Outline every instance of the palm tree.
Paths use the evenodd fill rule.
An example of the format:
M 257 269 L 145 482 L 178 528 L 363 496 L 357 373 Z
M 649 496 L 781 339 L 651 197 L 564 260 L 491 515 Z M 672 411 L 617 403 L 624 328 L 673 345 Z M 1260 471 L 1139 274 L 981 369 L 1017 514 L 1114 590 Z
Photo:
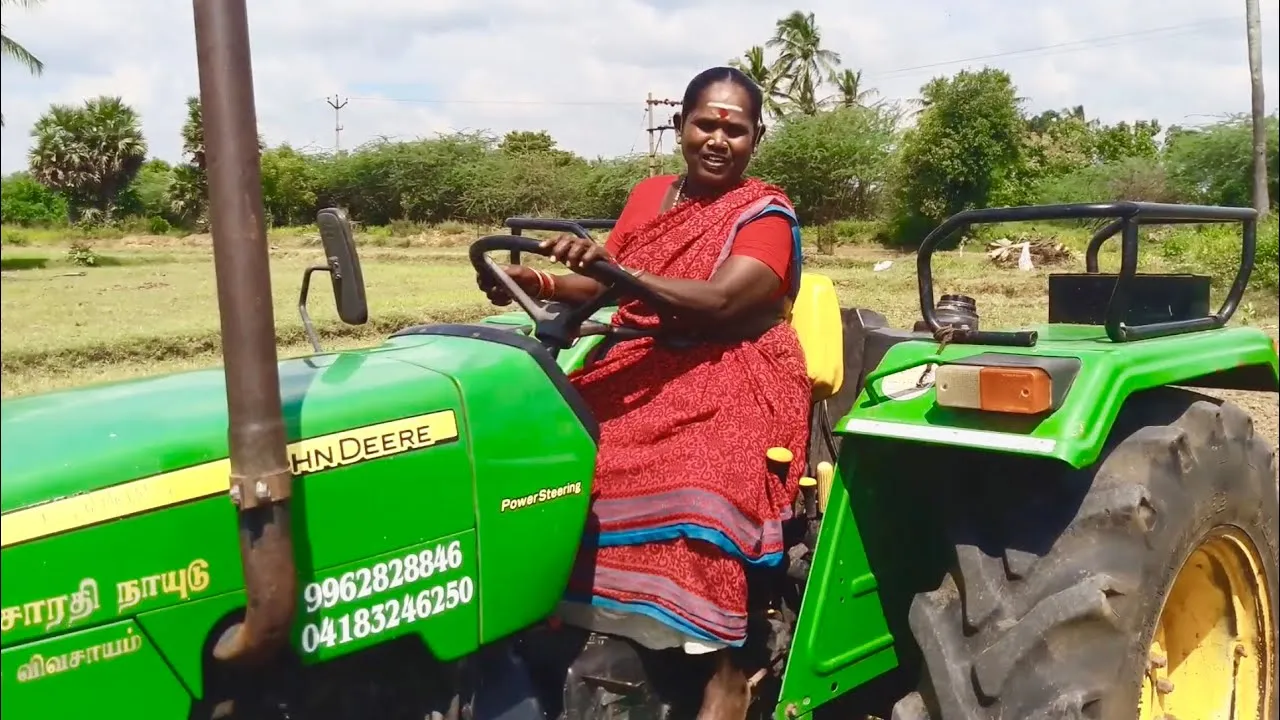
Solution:
M 3 24 L 0 22 L 0 54 L 15 60 L 24 66 L 35 76 L 41 75 L 44 67 L 43 62 L 28 50 L 5 33 Z M 19 5 L 24 8 L 29 8 L 41 2 L 41 0 L 0 0 L 0 6 Z M 0 128 L 4 125 L 3 113 L 0 113 Z
M 98 97 L 86 100 L 81 107 L 54 104 L 36 122 L 31 132 L 35 142 L 28 155 L 31 176 L 40 183 L 65 195 L 71 201 L 73 213 L 78 219 L 111 220 L 118 197 L 138 173 L 146 157 L 147 145 L 141 131 L 138 114 L 118 97 Z
M 786 93 L 779 88 L 779 76 L 775 75 L 765 58 L 764 50 L 761 46 L 757 45 L 748 49 L 741 57 L 730 60 L 729 64 L 741 71 L 760 87 L 764 96 L 765 104 L 764 110 L 767 115 L 778 117 L 782 114 L 781 102 L 786 99 Z
M 772 72 L 778 79 L 787 81 L 786 94 L 791 104 L 800 112 L 806 114 L 815 114 L 820 106 L 816 94 L 823 78 L 834 74 L 840 61 L 839 54 L 821 47 L 821 32 L 817 25 L 813 12 L 806 13 L 796 10 L 776 22 L 774 36 L 768 40 L 766 46 L 779 49 L 779 55 L 772 66 Z
M 878 94 L 875 88 L 862 88 L 862 70 L 843 69 L 837 73 L 833 73 L 829 79 L 836 88 L 836 93 L 826 99 L 824 103 L 832 103 L 844 107 L 851 107 L 866 106 L 866 101 Z

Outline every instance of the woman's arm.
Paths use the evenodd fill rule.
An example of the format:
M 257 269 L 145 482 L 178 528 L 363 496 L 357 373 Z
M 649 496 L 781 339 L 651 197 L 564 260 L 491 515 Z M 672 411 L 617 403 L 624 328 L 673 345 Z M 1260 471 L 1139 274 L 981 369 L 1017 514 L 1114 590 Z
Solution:
M 740 228 L 730 256 L 708 281 L 703 282 L 645 275 L 640 278 L 658 295 L 665 300 L 674 314 L 680 315 L 682 324 L 715 326 L 738 325 L 737 321 L 775 315 L 782 308 L 781 301 L 790 274 L 794 239 L 791 224 L 782 216 L 770 215 L 755 220 Z
M 707 281 L 658 276 L 648 273 L 638 273 L 637 281 L 653 292 L 664 305 L 656 310 L 678 317 L 681 326 L 721 327 L 725 324 L 762 315 L 779 308 L 783 278 L 787 276 L 791 259 L 792 233 L 790 223 L 781 217 L 769 216 L 751 222 L 740 230 L 731 255 Z M 579 270 L 595 259 L 614 261 L 606 249 L 572 236 L 562 236 L 543 245 L 551 249 L 555 259 L 573 270 Z M 577 301 L 589 299 L 603 287 L 593 279 L 579 276 L 555 276 L 556 298 Z
M 665 303 L 666 307 L 658 310 L 666 310 L 680 317 L 682 325 L 707 326 L 720 326 L 747 317 L 755 316 L 777 306 L 781 279 L 770 267 L 757 258 L 744 255 L 733 255 L 706 281 L 665 277 L 642 273 L 637 279 Z
M 603 246 L 568 235 L 541 242 L 542 247 L 551 249 L 554 261 L 563 263 L 571 270 L 579 270 L 596 259 L 612 262 L 621 245 L 621 238 L 632 229 L 657 212 L 665 194 L 671 187 L 674 180 L 669 177 L 661 176 L 640 181 L 633 187 L 615 224 Z M 563 275 L 553 275 L 554 291 L 551 299 L 571 303 L 583 303 L 593 298 L 604 289 L 600 282 L 575 272 Z
M 592 278 L 577 274 L 557 275 L 543 272 L 543 280 L 539 281 L 539 271 L 524 265 L 507 265 L 502 269 L 524 292 L 535 299 L 560 301 L 570 303 L 582 303 L 595 297 L 602 289 L 601 284 Z M 476 281 L 480 289 L 485 293 L 492 304 L 502 307 L 511 304 L 512 300 L 505 287 L 485 275 L 477 273 Z M 551 291 L 549 295 L 541 292 L 544 288 Z

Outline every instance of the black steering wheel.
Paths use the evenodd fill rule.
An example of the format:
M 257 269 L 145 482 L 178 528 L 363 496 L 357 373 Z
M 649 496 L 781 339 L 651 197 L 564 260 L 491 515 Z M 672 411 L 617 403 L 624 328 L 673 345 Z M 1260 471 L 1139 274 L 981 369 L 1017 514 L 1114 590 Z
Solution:
M 637 328 L 626 328 L 589 320 L 594 313 L 625 295 L 655 303 L 659 300 L 650 290 L 638 282 L 633 275 L 616 264 L 596 259 L 577 272 L 596 280 L 604 286 L 603 291 L 587 302 L 575 305 L 559 302 L 543 302 L 530 297 L 487 253 L 497 250 L 505 250 L 514 253 L 524 252 L 550 257 L 550 250 L 542 248 L 537 239 L 511 235 L 490 235 L 478 239 L 469 247 L 469 257 L 477 272 L 500 284 L 510 296 L 534 321 L 532 335 L 547 347 L 554 358 L 561 349 L 568 348 L 579 337 L 599 334 L 627 337 L 641 337 L 651 333 Z

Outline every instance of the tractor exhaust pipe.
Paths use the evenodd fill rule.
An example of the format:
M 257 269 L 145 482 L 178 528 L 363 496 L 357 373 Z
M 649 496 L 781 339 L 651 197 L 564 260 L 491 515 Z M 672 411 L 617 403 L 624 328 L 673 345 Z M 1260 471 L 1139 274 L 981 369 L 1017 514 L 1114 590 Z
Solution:
M 276 341 L 260 171 L 260 162 L 246 6 L 246 0 L 193 0 L 195 33 L 207 167 L 211 220 L 229 421 L 230 493 L 238 508 L 239 535 L 247 600 L 245 619 L 229 628 L 219 639 L 212 653 L 218 660 L 251 663 L 266 661 L 288 644 L 296 607 L 296 576 L 289 504 L 292 478 L 286 456 L 286 439 L 279 388 Z

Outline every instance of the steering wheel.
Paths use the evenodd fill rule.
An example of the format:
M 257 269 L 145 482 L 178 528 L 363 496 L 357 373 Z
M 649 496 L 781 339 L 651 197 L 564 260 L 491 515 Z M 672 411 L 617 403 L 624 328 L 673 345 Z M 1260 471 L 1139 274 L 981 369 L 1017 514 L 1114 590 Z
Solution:
M 534 321 L 533 336 L 545 345 L 554 358 L 561 349 L 567 348 L 579 337 L 599 334 L 627 337 L 641 337 L 651 333 L 645 330 L 621 327 L 589 320 L 592 315 L 624 294 L 654 303 L 659 300 L 650 290 L 638 282 L 632 274 L 613 263 L 597 259 L 589 263 L 579 272 L 600 282 L 605 289 L 589 301 L 575 306 L 560 302 L 543 302 L 530 297 L 487 253 L 497 250 L 524 252 L 550 257 L 550 250 L 542 248 L 538 240 L 515 235 L 493 235 L 480 238 L 471 244 L 468 255 L 476 271 L 500 284 L 510 296 Z

